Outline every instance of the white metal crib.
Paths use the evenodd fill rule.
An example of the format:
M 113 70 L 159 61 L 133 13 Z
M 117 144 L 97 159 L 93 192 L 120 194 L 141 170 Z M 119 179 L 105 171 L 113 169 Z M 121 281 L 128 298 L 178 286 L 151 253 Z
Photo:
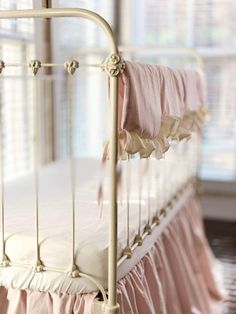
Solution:
M 65 67 L 68 73 L 68 87 L 74 73 L 82 67 L 95 67 L 106 72 L 109 78 L 110 90 L 111 113 L 110 124 L 110 165 L 109 176 L 110 180 L 109 213 L 109 230 L 108 275 L 108 295 L 99 282 L 89 275 L 80 271 L 75 259 L 76 228 L 75 173 L 75 168 L 74 155 L 72 141 L 72 129 L 69 130 L 68 139 L 70 151 L 71 200 L 72 206 L 70 215 L 72 220 L 71 229 L 71 262 L 68 269 L 61 269 L 46 266 L 41 258 L 40 249 L 39 196 L 38 173 L 39 161 L 38 163 L 39 147 L 37 131 L 38 128 L 37 121 L 35 121 L 35 135 L 34 144 L 35 162 L 34 166 L 35 206 L 35 259 L 33 267 L 35 272 L 40 272 L 49 270 L 59 272 L 66 272 L 71 278 L 82 277 L 92 281 L 102 293 L 103 301 L 96 301 L 94 307 L 96 313 L 119 313 L 119 305 L 117 301 L 117 268 L 127 259 L 131 258 L 132 254 L 136 247 L 142 245 L 143 240 L 150 235 L 152 231 L 166 215 L 168 211 L 185 189 L 189 183 L 195 181 L 191 177 L 167 203 L 155 217 L 149 217 L 149 222 L 143 232 L 139 231 L 133 244 L 129 238 L 129 212 L 127 212 L 127 245 L 124 249 L 123 255 L 117 262 L 117 230 L 118 212 L 117 203 L 118 197 L 119 173 L 117 169 L 118 157 L 118 124 L 119 76 L 124 69 L 125 64 L 119 51 L 128 52 L 138 51 L 136 47 L 124 47 L 118 48 L 114 35 L 108 23 L 100 16 L 93 12 L 83 9 L 40 9 L 38 10 L 0 11 L 0 19 L 19 18 L 46 18 L 75 17 L 87 19 L 91 20 L 104 30 L 110 43 L 110 53 L 105 60 L 98 64 L 79 63 L 76 59 L 69 60 L 62 64 L 56 63 L 44 63 L 39 60 L 33 60 L 26 64 L 13 64 L 5 62 L 4 60 L 0 61 L 0 73 L 3 73 L 5 68 L 22 66 L 27 67 L 32 71 L 33 76 L 37 76 L 41 68 L 54 67 Z M 4 226 L 5 218 L 4 183 L 4 154 L 1 153 L 1 255 L 0 267 L 7 267 L 14 266 L 25 267 L 29 267 L 29 264 L 19 263 L 15 263 L 11 260 L 11 256 L 7 256 L 5 243 L 6 239 Z M 173 47 L 173 49 L 188 53 L 196 59 L 199 68 L 203 69 L 203 62 L 201 57 L 194 49 Z M 140 49 L 151 51 L 159 51 L 166 47 L 149 47 Z M 0 120 L 0 129 L 1 151 L 3 151 L 3 135 L 2 124 Z M 70 101 L 68 100 L 69 120 L 72 114 Z M 83 51 L 79 49 L 79 54 L 90 52 L 89 48 Z M 37 105 L 35 115 L 37 117 L 39 109 Z

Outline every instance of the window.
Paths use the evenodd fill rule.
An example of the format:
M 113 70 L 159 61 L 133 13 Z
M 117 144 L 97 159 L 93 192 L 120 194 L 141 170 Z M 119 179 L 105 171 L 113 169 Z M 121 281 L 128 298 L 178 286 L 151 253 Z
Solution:
M 236 60 L 236 18 L 236 2 L 232 0 L 144 0 L 102 1 L 68 0 L 52 0 L 52 7 L 82 7 L 96 11 L 106 18 L 115 29 L 122 45 L 145 46 L 183 46 L 196 47 L 204 57 L 208 89 L 207 102 L 211 119 L 205 126 L 203 132 L 202 159 L 201 176 L 207 180 L 236 181 L 236 88 L 235 84 Z M 33 152 L 32 148 L 33 120 L 32 101 L 35 97 L 32 86 L 33 81 L 26 68 L 6 68 L 1 76 L 1 102 L 4 114 L 6 174 L 7 179 L 33 168 Z M 107 117 L 108 107 L 105 75 L 96 69 L 86 69 L 81 67 L 73 77 L 73 93 L 72 97 L 74 118 L 73 124 L 75 156 L 97 156 L 101 153 L 102 143 L 107 137 Z M 101 52 L 87 55 L 82 52 L 85 47 L 99 49 L 107 46 L 106 37 L 103 33 L 93 22 L 74 18 L 61 18 L 52 20 L 48 31 L 51 35 L 50 43 L 52 48 L 51 60 L 60 63 L 76 58 L 81 63 L 100 62 L 108 53 L 101 49 Z M 52 151 L 48 160 L 55 158 L 63 158 L 67 155 L 68 107 L 67 78 L 63 69 L 53 69 L 52 73 L 42 76 L 40 93 L 44 111 L 42 120 L 50 120 L 45 127 L 51 139 L 46 146 Z M 33 39 L 42 36 L 42 24 L 36 25 L 30 20 L 1 20 L 0 25 L 1 42 L 0 49 L 0 59 L 13 63 L 31 60 L 34 56 L 43 61 L 49 61 L 48 56 L 39 52 L 46 49 L 42 46 L 42 39 L 38 40 L 36 50 Z M 141 60 L 176 66 L 193 65 L 193 60 L 185 55 L 176 57 L 163 55 L 137 53 L 126 57 L 136 57 Z M 0 1 L 0 9 L 16 9 L 32 7 L 32 0 L 16 1 Z M 34 4 L 40 7 L 42 2 L 35 0 Z
M 142 45 L 177 46 L 183 46 L 196 47 L 200 52 L 204 58 L 208 89 L 207 102 L 211 118 L 209 123 L 205 125 L 203 132 L 202 162 L 201 173 L 202 179 L 225 181 L 236 181 L 236 84 L 235 80 L 236 64 L 236 38 L 235 34 L 236 28 L 236 2 L 231 0 L 218 1 L 214 0 L 145 0 L 139 1 L 131 0 L 123 3 L 123 11 L 122 20 L 126 23 L 122 24 L 124 28 L 122 40 L 123 44 Z M 177 64 L 177 60 L 161 58 L 160 62 L 168 64 Z
M 101 156 L 103 143 L 107 138 L 108 121 L 107 117 L 108 105 L 108 91 L 104 87 L 108 86 L 107 81 L 107 76 L 98 69 L 85 68 L 81 67 L 74 75 L 72 80 L 73 84 L 72 90 L 73 116 L 74 151 L 76 156 Z M 86 63 L 100 63 L 108 54 L 110 50 L 104 51 L 103 47 L 109 47 L 105 33 L 93 22 L 87 20 L 75 18 L 62 18 L 52 20 L 53 54 L 53 59 L 60 63 L 73 59 L 78 60 L 81 64 Z M 55 154 L 56 158 L 64 158 L 68 150 L 68 139 L 67 135 L 68 127 L 68 121 L 67 117 L 68 111 L 67 85 L 65 71 L 54 71 L 56 78 L 54 81 L 54 88 L 55 92 L 54 105 L 55 118 L 54 122 L 55 128 Z M 53 7 L 77 7 L 89 9 L 101 14 L 112 26 L 114 23 L 114 6 L 113 1 L 98 1 L 94 0 L 90 1 L 76 0 L 53 0 Z M 89 55 L 83 53 L 83 49 L 88 48 Z M 93 53 L 93 49 L 97 50 L 102 49 L 101 53 Z
M 33 110 L 31 105 L 33 96 L 32 91 L 32 81 L 28 75 L 28 71 L 26 67 L 6 67 L 3 71 L 0 77 L 0 101 L 2 116 L 4 159 L 5 178 L 9 179 L 22 174 L 32 169 L 33 163 L 32 139 L 33 133 Z M 33 21 L 22 19 L 16 23 L 16 20 L 0 20 L 0 59 L 7 63 L 24 63 L 34 55 L 34 45 L 33 41 L 34 27 Z M 1 10 L 29 8 L 32 6 L 32 0 L 18 1 L 0 1 L 0 6 Z

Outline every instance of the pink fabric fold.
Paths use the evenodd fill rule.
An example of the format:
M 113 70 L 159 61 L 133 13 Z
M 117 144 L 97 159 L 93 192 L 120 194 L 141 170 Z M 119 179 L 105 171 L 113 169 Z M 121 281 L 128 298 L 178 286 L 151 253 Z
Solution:
M 160 237 L 149 252 L 130 273 L 123 278 L 119 284 L 119 302 L 126 311 L 120 313 L 130 313 L 147 314 L 151 313 L 200 314 L 212 314 L 221 313 L 223 296 L 221 289 L 215 280 L 213 270 L 216 262 L 208 246 L 204 233 L 198 205 L 194 198 L 191 198 L 164 231 Z M 145 278 L 148 282 L 148 289 L 146 286 L 146 281 L 135 279 L 145 273 Z M 129 298 L 122 298 L 128 291 L 136 291 L 136 294 L 129 292 Z M 136 309 L 137 303 L 140 307 L 135 312 L 131 309 Z M 152 284 L 158 282 L 158 285 Z
M 126 67 L 122 76 L 123 86 L 121 81 L 121 86 L 124 90 L 123 95 L 121 128 L 129 132 L 137 132 L 137 134 L 144 138 L 154 138 L 159 132 L 161 124 L 161 118 L 162 114 L 161 109 L 161 100 L 162 76 L 158 68 L 151 65 L 144 65 L 137 63 L 133 63 L 126 61 Z
M 70 314 L 92 314 L 92 304 L 97 294 L 96 292 L 92 293 L 72 295 L 68 294 L 59 294 L 52 292 L 44 292 L 25 290 L 15 289 L 11 288 L 7 289 L 4 287 L 0 287 L 0 313 L 3 314 Z
M 221 313 L 221 302 L 224 297 L 219 286 L 215 280 L 213 270 L 216 262 L 210 250 L 205 237 L 199 207 L 193 196 L 191 196 L 163 232 L 148 252 L 130 272 L 118 282 L 118 299 L 121 314 L 214 314 Z M 51 292 L 42 292 L 0 287 L 0 314 L 88 314 L 92 313 L 92 304 L 97 294 L 96 292 L 85 294 L 70 295 Z
M 146 138 L 151 139 L 157 137 L 160 131 L 162 118 L 169 117 L 183 118 L 186 113 L 193 112 L 197 112 L 204 103 L 204 91 L 203 76 L 199 71 L 179 69 L 172 69 L 168 67 L 130 62 L 126 61 L 126 66 L 120 84 L 120 130 L 125 130 L 129 132 L 136 132 L 142 138 Z

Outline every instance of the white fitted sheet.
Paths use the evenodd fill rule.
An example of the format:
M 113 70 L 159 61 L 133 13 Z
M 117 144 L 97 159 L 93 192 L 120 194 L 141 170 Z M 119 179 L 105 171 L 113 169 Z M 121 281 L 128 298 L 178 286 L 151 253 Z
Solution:
M 107 171 L 104 172 L 104 208 L 102 218 L 100 218 L 97 202 L 97 193 L 100 176 L 100 162 L 90 159 L 81 159 L 76 161 L 77 176 L 76 189 L 76 209 L 77 215 L 76 224 L 77 228 L 76 233 L 77 238 L 76 245 L 76 262 L 80 270 L 92 276 L 106 288 L 107 284 L 108 223 L 108 178 Z M 71 250 L 71 210 L 69 161 L 60 161 L 41 169 L 39 176 L 39 188 L 40 194 L 39 203 L 40 213 L 39 217 L 40 225 L 40 244 L 41 258 L 45 266 L 62 268 L 66 271 L 70 264 Z M 33 174 L 10 182 L 6 186 L 6 212 L 5 216 L 6 222 L 5 230 L 7 235 L 6 246 L 6 252 L 12 262 L 21 262 L 35 265 L 35 250 L 34 199 Z M 83 293 L 97 290 L 96 286 L 91 282 L 83 278 L 72 279 L 61 273 L 50 271 L 46 271 L 39 273 L 34 273 L 31 268 L 25 268 L 13 266 L 0 269 L 0 285 L 9 286 L 16 288 L 69 293 Z M 151 187 L 151 210 L 155 212 L 156 204 L 155 196 L 159 189 L 159 205 L 171 196 L 189 176 L 186 164 L 175 159 L 171 159 L 171 154 L 163 161 L 152 161 L 148 172 L 152 175 Z M 138 226 L 138 189 L 139 181 L 138 160 L 130 161 L 131 169 L 130 179 L 132 184 L 130 208 L 130 240 L 134 239 Z M 120 197 L 119 208 L 118 235 L 118 258 L 126 245 L 125 234 L 125 224 L 126 210 L 125 201 L 122 206 L 122 197 Z M 144 177 L 142 191 L 142 203 L 143 207 L 142 220 L 143 228 L 147 221 L 147 181 Z M 154 183 L 157 164 L 161 174 L 159 182 Z M 169 181 L 168 188 L 163 188 L 162 183 L 165 179 Z M 132 258 L 127 271 L 131 269 Z M 124 179 L 126 166 L 123 166 Z M 123 200 L 125 193 L 125 189 L 123 185 Z M 124 266 L 121 273 L 125 274 Z M 168 162 L 168 168 L 163 165 Z

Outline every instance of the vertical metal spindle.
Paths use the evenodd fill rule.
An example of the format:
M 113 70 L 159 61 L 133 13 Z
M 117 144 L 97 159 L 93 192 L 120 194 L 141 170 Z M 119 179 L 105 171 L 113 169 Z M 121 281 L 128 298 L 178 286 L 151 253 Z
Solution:
M 150 223 L 151 219 L 151 193 L 152 181 L 151 183 L 152 178 L 150 172 L 150 158 L 149 156 L 146 160 L 146 169 L 147 175 L 146 173 L 147 183 L 147 196 L 148 200 L 147 204 L 148 208 L 147 223 L 144 230 L 146 232 L 150 235 L 151 233 L 151 227 Z
M 5 251 L 6 247 L 5 246 L 5 202 L 4 175 L 4 142 L 3 121 L 3 105 L 1 101 L 0 106 L 0 155 L 1 153 L 0 160 L 1 170 L 0 174 L 1 188 L 1 236 L 2 248 L 0 264 L 1 267 L 5 267 L 9 266 L 10 261 Z M 0 66 L 1 70 L 0 72 L 1 74 L 4 67 L 5 67 L 5 63 L 2 61 L 0 61 Z
M 141 233 L 141 221 L 142 203 L 142 183 L 143 179 L 142 172 L 142 160 L 140 157 L 139 162 L 139 176 L 138 193 L 138 234 L 136 236 L 134 241 L 140 246 L 142 245 L 143 241 Z
M 76 70 L 79 66 L 79 64 L 76 60 L 72 60 L 65 63 L 68 72 L 67 79 L 67 104 L 68 108 L 67 112 L 68 130 L 68 134 L 67 132 L 68 138 L 67 137 L 68 144 L 68 148 L 70 163 L 70 172 L 71 190 L 71 194 L 72 226 L 72 235 L 71 258 L 71 264 L 67 272 L 67 275 L 74 278 L 80 276 L 78 267 L 76 264 L 76 259 L 75 255 L 76 255 L 75 249 L 76 235 L 76 219 L 75 196 L 76 174 L 76 165 L 74 157 L 73 129 L 73 111 L 72 94 L 73 90 L 72 85 L 72 77 Z
M 33 111 L 34 117 L 34 136 L 33 140 L 34 148 L 34 178 L 35 200 L 35 239 L 36 261 L 34 266 L 33 264 L 33 269 L 35 272 L 39 272 L 43 271 L 44 267 L 40 257 L 39 231 L 39 160 L 40 156 L 39 141 L 39 117 L 40 113 L 39 108 L 39 82 L 36 75 L 41 66 L 41 62 L 38 60 L 32 60 L 29 64 L 29 68 L 30 68 L 34 77 L 34 84 L 35 100 L 33 105 L 34 113 Z
M 126 174 L 126 246 L 122 254 L 127 256 L 127 258 L 131 258 L 132 254 L 132 251 L 130 245 L 130 230 L 129 226 L 130 214 L 130 184 L 131 180 L 130 179 L 130 156 L 131 155 L 127 154 Z

